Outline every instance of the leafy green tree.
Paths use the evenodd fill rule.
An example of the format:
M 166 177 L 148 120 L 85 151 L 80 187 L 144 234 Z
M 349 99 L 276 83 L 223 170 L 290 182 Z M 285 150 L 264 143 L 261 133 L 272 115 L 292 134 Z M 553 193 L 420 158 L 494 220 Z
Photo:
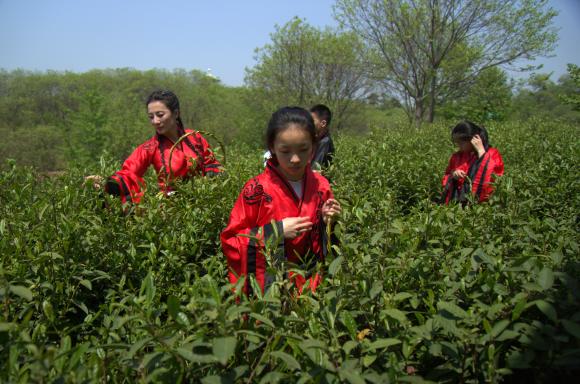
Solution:
M 98 158 L 111 139 L 111 133 L 108 126 L 105 98 L 98 90 L 92 89 L 79 95 L 79 110 L 71 113 L 69 121 L 69 130 L 68 128 L 65 135 L 69 136 L 67 152 L 68 158 L 72 161 L 80 161 L 84 163 Z
M 240 139 L 245 142 L 255 143 L 267 118 L 250 102 L 254 96 L 248 89 L 228 87 L 201 71 L 180 69 L 172 71 L 160 70 L 141 71 L 125 68 L 96 70 L 83 73 L 62 72 L 0 71 L 0 134 L 3 138 L 0 142 L 0 161 L 9 158 L 15 159 L 17 164 L 32 165 L 40 169 L 49 171 L 80 164 L 87 166 L 98 163 L 99 156 L 106 153 L 118 161 L 125 159 L 135 147 L 153 134 L 145 113 L 145 101 L 148 94 L 155 89 L 164 88 L 174 90 L 180 99 L 183 119 L 187 127 L 212 133 L 223 141 L 229 142 Z
M 568 64 L 568 71 L 569 77 L 574 89 L 568 94 L 562 96 L 562 100 L 566 103 L 572 106 L 575 111 L 580 111 L 580 66 L 573 64 Z
M 330 29 L 318 30 L 299 18 L 295 18 L 281 27 L 276 27 L 276 31 L 271 36 L 271 43 L 256 50 L 256 66 L 246 70 L 246 83 L 264 100 L 263 109 L 271 111 L 280 106 L 292 104 L 307 106 L 317 103 L 326 103 L 333 111 L 335 116 L 334 125 L 339 129 L 351 111 L 353 100 L 364 97 L 371 88 L 363 73 L 362 67 L 363 47 L 354 33 L 339 33 Z
M 553 48 L 557 35 L 551 24 L 556 12 L 546 4 L 548 0 L 338 0 L 335 9 L 336 17 L 341 23 L 361 37 L 372 53 L 370 57 L 373 65 L 369 66 L 371 73 L 404 101 L 410 118 L 418 124 L 424 120 L 433 121 L 437 103 L 443 92 L 468 86 L 485 69 L 496 66 L 513 64 L 519 59 L 532 59 L 550 52 Z M 442 68 L 454 58 L 453 65 L 458 66 L 452 76 L 446 76 Z M 458 54 L 461 50 L 465 51 L 463 56 Z
M 449 100 L 441 106 L 440 110 L 441 116 L 447 119 L 467 119 L 482 123 L 493 121 L 503 121 L 508 117 L 511 105 L 512 90 L 507 78 L 506 73 L 497 67 L 493 67 L 481 72 L 472 85 L 468 87 L 468 91 L 458 97 Z
M 18 164 L 32 166 L 41 171 L 53 171 L 63 169 L 65 165 L 62 150 L 62 137 L 57 129 L 53 126 L 47 126 L 40 125 L 27 128 L 18 128 L 16 129 L 0 126 L 0 135 L 2 139 L 0 143 L 0 169 L 5 168 L 4 159 L 12 159 Z
M 513 110 L 512 117 L 517 120 L 527 120 L 533 118 L 571 122 L 576 123 L 580 123 L 580 111 L 574 108 L 574 99 L 578 93 L 578 85 L 570 75 L 564 75 L 559 79 L 557 83 L 550 79 L 551 74 L 540 74 L 532 74 L 529 79 L 521 86 L 518 89 L 512 101 Z

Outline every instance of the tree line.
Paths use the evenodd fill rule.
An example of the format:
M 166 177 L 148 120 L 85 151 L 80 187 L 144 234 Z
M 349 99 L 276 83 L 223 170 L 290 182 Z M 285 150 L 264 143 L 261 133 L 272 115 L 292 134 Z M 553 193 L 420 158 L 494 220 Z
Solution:
M 580 85 L 577 66 L 570 63 L 567 74 L 554 82 L 549 74 L 534 72 L 527 81 L 514 82 L 505 71 L 505 65 L 515 66 L 521 58 L 530 59 L 551 52 L 557 36 L 551 23 L 555 13 L 544 0 L 509 1 L 451 0 L 382 1 L 360 0 L 338 0 L 334 8 L 335 16 L 342 24 L 337 28 L 316 28 L 296 17 L 275 29 L 268 44 L 256 49 L 255 66 L 246 69 L 245 86 L 229 87 L 201 71 L 181 69 L 140 71 L 128 68 L 95 70 L 83 73 L 61 72 L 0 71 L 0 159 L 14 158 L 18 163 L 33 165 L 44 171 L 63 169 L 72 164 L 93 165 L 102 154 L 121 160 L 152 133 L 144 112 L 144 99 L 154 88 L 172 89 L 182 100 L 182 117 L 188 127 L 213 133 L 227 144 L 236 141 L 255 147 L 262 146 L 262 132 L 269 115 L 280 106 L 326 104 L 334 113 L 332 129 L 360 133 L 372 128 L 386 129 L 393 124 L 418 125 L 438 119 L 456 120 L 467 118 L 482 124 L 513 119 L 545 118 L 579 122 L 578 96 Z

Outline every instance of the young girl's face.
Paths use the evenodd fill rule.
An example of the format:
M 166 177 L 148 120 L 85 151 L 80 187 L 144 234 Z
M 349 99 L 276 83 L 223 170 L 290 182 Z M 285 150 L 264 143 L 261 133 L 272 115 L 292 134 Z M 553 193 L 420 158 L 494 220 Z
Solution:
M 471 140 L 467 138 L 454 138 L 453 141 L 458 148 L 460 152 L 467 153 L 473 151 L 473 147 L 471 143 Z
M 272 152 L 276 157 L 279 163 L 279 167 L 283 174 L 288 180 L 295 181 L 302 180 L 306 167 L 312 156 L 313 148 L 313 141 L 308 131 L 299 125 L 291 123 L 288 127 L 277 134 L 273 144 Z

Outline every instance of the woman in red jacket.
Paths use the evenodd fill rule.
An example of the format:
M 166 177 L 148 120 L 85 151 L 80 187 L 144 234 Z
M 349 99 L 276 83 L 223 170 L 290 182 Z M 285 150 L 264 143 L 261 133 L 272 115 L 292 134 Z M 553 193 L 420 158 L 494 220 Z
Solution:
M 170 194 L 172 190 L 170 183 L 177 178 L 185 179 L 197 175 L 214 175 L 221 172 L 221 165 L 215 158 L 207 141 L 198 133 L 185 128 L 181 119 L 179 101 L 177 97 L 173 92 L 165 90 L 153 91 L 148 98 L 146 103 L 149 120 L 156 131 L 155 135 L 137 148 L 125 161 L 121 170 L 109 177 L 105 185 L 105 189 L 108 193 L 120 196 L 123 202 L 130 201 L 137 203 L 142 196 L 145 184 L 143 176 L 151 164 L 157 173 L 159 188 L 166 194 Z M 86 178 L 92 180 L 97 185 L 100 181 L 100 176 L 90 176 Z M 171 151 L 177 141 L 183 136 L 189 134 Z
M 463 120 L 452 129 L 452 138 L 459 150 L 452 155 L 442 181 L 444 189 L 442 200 L 446 205 L 451 201 L 457 201 L 463 203 L 467 203 L 467 194 L 472 193 L 478 202 L 486 202 L 493 191 L 493 183 L 495 176 L 502 176 L 504 172 L 504 166 L 502 158 L 498 150 L 489 145 L 487 131 L 471 122 Z
M 269 122 L 266 135 L 268 147 L 273 156 L 267 162 L 264 172 L 248 181 L 244 186 L 233 208 L 228 225 L 221 234 L 222 247 L 228 261 L 230 282 L 234 284 L 240 279 L 244 279 L 244 292 L 252 294 L 252 286 L 247 276 L 253 274 L 263 293 L 273 279 L 269 272 L 265 254 L 269 255 L 270 265 L 279 266 L 290 263 L 308 270 L 325 256 L 327 243 L 325 226 L 332 223 L 341 210 L 340 204 L 334 198 L 327 179 L 311 170 L 310 162 L 316 143 L 316 133 L 313 120 L 309 112 L 299 107 L 284 107 L 274 113 Z M 290 277 L 301 292 L 306 280 L 303 276 L 289 273 Z M 320 281 L 320 276 L 316 274 L 308 279 L 310 288 L 313 292 Z

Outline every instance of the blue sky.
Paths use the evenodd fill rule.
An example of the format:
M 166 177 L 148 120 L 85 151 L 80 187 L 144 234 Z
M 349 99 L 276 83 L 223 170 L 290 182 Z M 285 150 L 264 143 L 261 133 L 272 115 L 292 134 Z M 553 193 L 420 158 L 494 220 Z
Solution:
M 128 67 L 143 70 L 154 68 L 172 69 L 177 68 L 205 70 L 209 69 L 227 85 L 238 86 L 243 84 L 244 68 L 254 66 L 254 50 L 267 44 L 276 24 L 283 25 L 295 15 L 304 18 L 312 25 L 319 27 L 336 25 L 332 15 L 333 0 L 170 0 L 163 1 L 133 0 L 0 0 L 0 69 L 50 70 L 83 72 L 92 69 Z M 554 80 L 566 72 L 566 62 L 580 64 L 580 0 L 550 0 L 552 6 L 561 12 L 555 23 L 560 29 L 560 41 L 554 57 L 536 61 L 544 64 L 543 72 L 554 72 Z

